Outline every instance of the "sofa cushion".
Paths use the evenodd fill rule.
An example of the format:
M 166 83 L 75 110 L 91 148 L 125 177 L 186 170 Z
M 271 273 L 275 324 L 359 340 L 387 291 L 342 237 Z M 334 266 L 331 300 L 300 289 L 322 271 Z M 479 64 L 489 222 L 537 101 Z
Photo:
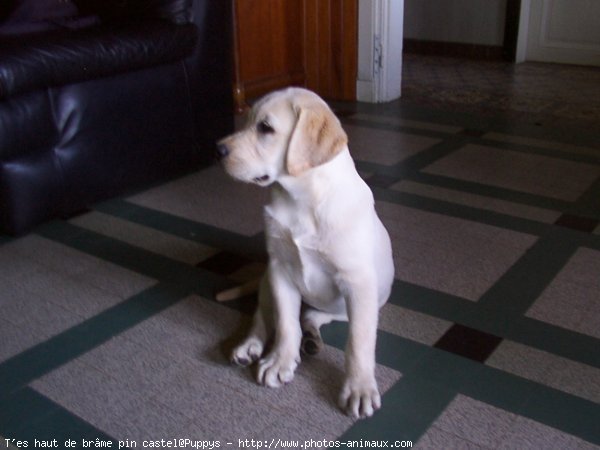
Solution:
M 192 24 L 178 25 L 162 20 L 146 20 L 132 23 L 126 26 L 107 27 L 103 26 L 74 31 L 55 31 L 41 35 L 9 36 L 0 40 L 0 99 L 37 89 L 72 83 L 176 61 L 191 53 L 195 45 L 197 37 L 196 27 Z

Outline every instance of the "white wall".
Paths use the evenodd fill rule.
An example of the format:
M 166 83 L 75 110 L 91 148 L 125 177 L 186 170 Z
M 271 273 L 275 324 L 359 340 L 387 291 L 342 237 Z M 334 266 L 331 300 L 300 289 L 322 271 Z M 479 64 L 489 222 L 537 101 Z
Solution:
M 506 0 L 405 0 L 404 23 L 404 37 L 410 39 L 451 42 L 496 46 L 502 46 L 503 42 L 506 5 Z

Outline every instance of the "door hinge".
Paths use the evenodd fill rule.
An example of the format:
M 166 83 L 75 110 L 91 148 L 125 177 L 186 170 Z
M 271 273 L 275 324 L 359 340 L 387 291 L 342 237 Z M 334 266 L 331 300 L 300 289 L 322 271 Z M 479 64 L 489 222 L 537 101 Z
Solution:
M 380 34 L 375 34 L 373 39 L 374 45 L 374 53 L 373 51 L 374 59 L 373 63 L 374 65 L 374 74 L 378 74 L 383 67 L 383 50 L 381 38 Z

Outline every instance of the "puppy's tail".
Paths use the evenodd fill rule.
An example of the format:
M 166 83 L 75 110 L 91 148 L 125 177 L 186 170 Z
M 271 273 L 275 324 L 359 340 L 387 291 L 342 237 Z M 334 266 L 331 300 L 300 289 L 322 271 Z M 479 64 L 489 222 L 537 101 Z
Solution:
M 260 278 L 249 281 L 241 285 L 222 291 L 218 292 L 215 296 L 217 301 L 222 302 L 234 300 L 257 292 L 260 284 Z

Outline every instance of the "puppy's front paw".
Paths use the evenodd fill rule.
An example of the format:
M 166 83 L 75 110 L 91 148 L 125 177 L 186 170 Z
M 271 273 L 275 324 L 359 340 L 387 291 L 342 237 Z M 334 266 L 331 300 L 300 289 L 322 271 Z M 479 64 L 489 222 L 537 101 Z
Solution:
M 345 382 L 339 400 L 340 406 L 346 413 L 356 419 L 368 417 L 372 416 L 375 411 L 381 407 L 381 399 L 376 382 L 373 376 L 356 376 L 354 377 L 348 377 Z
M 281 353 L 277 351 L 272 351 L 267 357 L 260 360 L 257 377 L 257 381 L 263 385 L 274 388 L 279 387 L 292 381 L 294 377 L 294 373 L 300 359 L 298 355 Z
M 249 337 L 241 344 L 233 350 L 230 360 L 234 364 L 245 367 L 259 359 L 263 351 L 263 345 L 262 341 L 255 337 Z

